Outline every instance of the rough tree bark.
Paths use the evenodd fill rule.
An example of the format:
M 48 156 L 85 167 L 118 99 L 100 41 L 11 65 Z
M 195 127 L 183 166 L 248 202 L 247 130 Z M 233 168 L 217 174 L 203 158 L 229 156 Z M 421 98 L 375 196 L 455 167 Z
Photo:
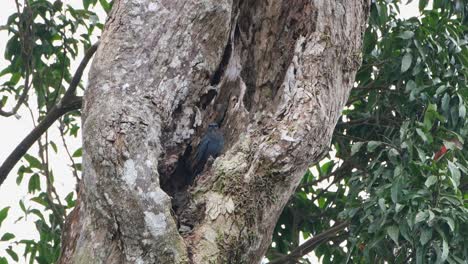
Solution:
M 69 217 L 63 239 L 62 263 L 259 263 L 271 242 L 272 232 L 279 215 L 309 165 L 319 159 L 328 150 L 332 132 L 354 81 L 354 75 L 360 64 L 360 48 L 369 5 L 369 0 L 230 0 L 116 0 L 108 20 L 90 73 L 83 111 L 83 179 L 78 206 Z M 209 124 L 218 121 L 225 138 L 223 155 L 208 164 L 192 185 L 187 187 L 185 165 Z

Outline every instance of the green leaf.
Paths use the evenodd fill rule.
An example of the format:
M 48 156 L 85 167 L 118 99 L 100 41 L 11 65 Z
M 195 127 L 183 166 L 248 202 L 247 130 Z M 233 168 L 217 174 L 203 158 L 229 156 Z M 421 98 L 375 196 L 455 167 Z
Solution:
M 437 181 L 437 177 L 433 175 L 429 177 L 428 177 L 426 181 L 425 182 L 425 186 L 429 187 L 436 183 Z
M 84 9 L 88 10 L 89 7 L 92 2 L 91 0 L 83 0 L 83 3 Z
M 15 261 L 18 262 L 19 259 L 17 254 L 15 253 L 11 247 L 10 247 L 6 249 L 6 251 L 11 258 Z
M 28 192 L 30 193 L 34 193 L 41 190 L 40 178 L 38 174 L 36 173 L 31 176 L 31 177 L 28 184 Z
M 18 170 L 18 175 L 16 179 L 16 184 L 19 185 L 20 185 L 23 179 L 24 175 L 26 172 L 26 167 L 25 167 L 22 165 Z
M 402 60 L 401 67 L 401 71 L 402 73 L 407 71 L 410 67 L 412 63 L 412 59 L 413 57 L 411 53 L 406 53 L 403 58 Z
M 443 111 L 447 112 L 449 110 L 450 102 L 450 95 L 449 97 L 448 93 L 445 93 L 442 99 L 441 107 Z
M 329 175 L 331 172 L 335 164 L 335 162 L 334 161 L 330 161 L 328 162 L 327 162 L 320 167 L 319 166 L 319 170 L 320 176 Z
M 388 156 L 391 162 L 392 161 L 393 163 L 397 163 L 397 158 L 398 158 L 400 153 L 394 148 L 392 148 L 388 150 Z
M 25 206 L 23 200 L 20 200 L 19 203 L 20 207 L 24 214 L 25 212 L 25 215 L 27 211 Z
M 437 87 L 436 94 L 436 95 L 440 95 L 440 94 L 448 89 L 448 86 L 444 85 L 441 85 L 438 89 Z
M 407 92 L 407 93 L 412 91 L 416 89 L 417 88 L 417 84 L 412 80 L 409 80 L 406 84 L 405 88 L 405 92 Z
M 435 104 L 429 104 L 427 107 L 427 109 L 424 116 L 424 126 L 426 130 L 431 130 L 432 127 L 435 120 L 444 121 L 445 121 L 443 117 L 437 111 L 437 105 Z
M 70 192 L 65 198 L 66 203 L 67 201 L 67 206 L 70 208 L 74 207 L 75 205 L 76 200 L 73 199 L 74 192 Z
M 40 210 L 36 209 L 31 209 L 30 212 L 31 214 L 35 215 L 41 219 L 42 221 L 46 221 L 45 220 L 44 216 Z
M 443 247 L 441 257 L 440 259 L 441 263 L 442 263 L 446 261 L 449 253 L 449 247 L 447 242 L 445 238 L 444 238 L 442 243 Z
M 42 169 L 42 163 L 36 158 L 35 157 L 28 154 L 25 154 L 24 157 L 28 162 L 32 168 Z
M 395 243 L 397 245 L 398 245 L 399 229 L 397 226 L 392 225 L 392 226 L 387 227 L 386 232 L 387 230 L 387 233 Z
M 72 156 L 76 158 L 78 157 L 82 157 L 82 148 L 78 148 L 73 154 Z
M 385 212 L 386 212 L 386 211 L 385 199 L 384 198 L 380 198 L 378 201 L 379 206 L 382 211 Z
M 0 257 L 0 264 L 8 264 L 8 262 L 6 258 L 4 257 Z
M 398 203 L 398 195 L 401 188 L 400 183 L 397 179 L 392 185 L 391 192 L 391 198 L 392 200 L 395 204 Z
M 34 197 L 30 199 L 30 200 L 39 204 L 45 207 L 47 207 L 49 204 L 49 202 L 44 199 L 43 200 L 43 196 L 37 196 L 39 197 Z
M 17 72 L 13 73 L 11 77 L 9 83 L 10 81 L 10 84 L 14 86 L 15 85 L 17 84 L 21 77 L 21 73 Z
M 425 162 L 427 160 L 427 156 L 425 152 L 421 149 L 417 147 L 415 147 L 417 151 L 419 159 L 423 162 Z
M 376 141 L 371 141 L 369 142 L 368 143 L 367 150 L 370 152 L 374 152 L 376 148 L 382 144 L 382 142 Z
M 420 129 L 421 128 L 416 128 L 416 132 L 421 138 L 424 142 L 431 143 L 432 141 L 432 137 L 428 134 L 427 134 Z
M 407 39 L 411 39 L 414 35 L 414 32 L 410 31 L 405 31 L 401 33 L 398 36 L 399 38 L 407 40 Z
M 464 104 L 461 104 L 459 108 L 459 117 L 463 119 L 466 117 L 466 108 Z
M 427 211 L 421 211 L 417 213 L 415 217 L 415 224 L 426 220 L 428 218 L 429 214 Z
M 0 101 L 0 106 L 2 106 L 2 107 L 6 105 L 8 98 L 7 96 L 3 96 L 1 100 Z
M 400 141 L 403 142 L 408 133 L 409 122 L 408 121 L 404 121 L 401 126 L 400 129 Z
M 0 211 L 0 228 L 2 224 L 2 223 L 6 218 L 8 216 L 8 212 L 10 208 L 11 207 L 6 207 L 1 210 Z
M 8 232 L 4 234 L 3 235 L 0 239 L 0 241 L 7 241 L 12 239 L 15 238 L 15 235 L 11 233 L 8 233 Z
M 458 187 L 460 183 L 460 179 L 461 175 L 460 171 L 456 166 L 455 164 L 450 161 L 448 161 L 448 167 L 451 174 L 452 178 L 454 181 L 456 186 L 453 187 L 457 188 Z
M 428 3 L 429 0 L 419 0 L 419 10 L 422 11 L 427 7 Z
M 77 137 L 78 133 L 77 135 L 79 128 L 80 127 L 76 125 L 72 125 L 72 126 L 70 130 L 70 135 L 75 136 L 73 137 Z
M 455 223 L 453 219 L 449 217 L 440 217 L 445 220 L 449 226 L 451 231 L 454 232 L 455 230 Z
M 401 166 L 399 165 L 397 166 L 396 166 L 393 172 L 393 177 L 395 178 L 401 175 L 402 175 L 403 170 Z
M 452 121 L 454 124 L 454 125 L 458 124 L 459 118 L 459 107 L 458 107 L 454 105 L 450 109 L 450 115 L 452 119 Z
M 99 0 L 99 1 L 101 5 L 107 14 L 108 12 L 109 14 L 109 12 L 111 9 L 111 4 L 110 4 L 105 0 Z
M 420 238 L 420 243 L 424 246 L 432 237 L 432 229 L 430 228 L 426 228 L 422 230 Z
M 399 213 L 405 206 L 401 204 L 397 203 L 395 206 L 395 213 Z
M 351 156 L 352 156 L 357 153 L 360 149 L 365 143 L 366 142 L 356 142 L 352 145 L 351 150 Z
M 427 221 L 428 221 L 429 224 L 431 224 L 431 223 L 435 217 L 435 214 L 430 210 L 428 210 L 429 217 Z
M 50 144 L 55 153 L 58 153 L 58 149 L 56 144 L 52 141 L 50 141 Z
M 74 163 L 76 164 L 72 167 L 78 171 L 82 171 L 82 164 L 80 163 Z

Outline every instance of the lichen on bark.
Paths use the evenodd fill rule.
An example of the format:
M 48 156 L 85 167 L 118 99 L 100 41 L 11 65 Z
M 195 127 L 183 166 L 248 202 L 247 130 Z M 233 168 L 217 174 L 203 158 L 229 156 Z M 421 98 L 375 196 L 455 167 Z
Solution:
M 359 65 L 355 55 L 360 49 L 368 4 L 367 0 L 339 1 L 299 0 L 293 4 L 288 0 L 213 0 L 191 1 L 167 0 L 116 0 L 104 31 L 90 74 L 83 112 L 83 184 L 79 199 L 82 204 L 68 226 L 69 241 L 64 241 L 61 263 L 140 263 L 259 263 L 270 243 L 273 229 L 279 214 L 309 165 L 327 151 L 334 126 L 354 81 L 354 75 Z M 207 126 L 210 122 L 218 122 L 225 137 L 225 148 L 222 155 L 209 163 L 190 187 L 184 182 L 187 172 L 183 163 L 190 158 Z M 177 200 L 177 210 L 171 210 Z

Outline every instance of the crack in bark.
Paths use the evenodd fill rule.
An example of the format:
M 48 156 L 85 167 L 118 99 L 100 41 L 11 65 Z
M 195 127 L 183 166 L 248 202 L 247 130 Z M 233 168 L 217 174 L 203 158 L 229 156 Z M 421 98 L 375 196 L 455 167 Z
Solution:
M 125 260 L 116 263 L 155 263 L 258 263 L 269 245 L 276 220 L 307 168 L 329 144 L 333 129 L 353 81 L 353 69 L 339 63 L 360 48 L 360 32 L 355 32 L 356 25 L 365 23 L 361 8 L 354 5 L 361 1 L 312 1 L 300 0 L 299 5 L 291 5 L 289 1 L 253 1 L 184 1 L 138 1 L 120 2 L 119 32 L 115 32 L 115 24 L 103 35 L 104 53 L 97 57 L 90 79 L 84 122 L 84 179 L 87 207 L 93 217 L 89 222 L 98 221 L 107 210 L 120 212 L 122 219 L 119 227 L 125 230 Z M 184 160 L 190 157 L 208 123 L 222 119 L 225 142 L 225 153 L 200 175 L 190 188 L 184 181 Z M 126 154 L 111 144 L 104 144 L 107 122 L 117 120 L 115 112 L 144 122 L 126 130 L 122 137 L 128 149 Z M 186 189 L 187 201 L 175 214 L 180 218 L 187 218 L 193 230 L 181 236 L 173 218 L 170 201 L 160 188 L 171 194 L 170 181 L 179 185 L 173 189 Z M 104 191 L 115 204 L 113 208 L 101 208 Z M 109 223 L 90 227 L 89 233 L 107 232 Z M 105 244 L 110 241 L 100 237 L 87 240 L 82 241 L 90 247 L 96 243 Z M 105 257 L 93 257 L 95 251 L 85 247 L 84 254 L 88 254 L 91 260 L 108 261 Z M 343 5 L 349 10 L 349 18 L 333 10 Z M 116 156 L 123 156 L 122 162 L 112 163 Z M 241 81 L 245 82 L 245 96 L 242 96 Z M 156 219 L 142 223 L 140 218 L 150 215 L 145 220 Z M 104 248 L 95 250 L 104 253 L 112 249 Z M 172 177 L 177 170 L 182 179 Z M 201 103 L 202 94 L 208 95 Z M 232 53 L 228 54 L 230 42 Z

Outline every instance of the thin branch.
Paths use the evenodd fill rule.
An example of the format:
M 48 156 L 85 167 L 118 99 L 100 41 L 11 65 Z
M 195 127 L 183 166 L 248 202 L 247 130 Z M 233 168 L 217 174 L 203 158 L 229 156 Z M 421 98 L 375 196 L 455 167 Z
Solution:
M 46 194 L 50 202 L 52 211 L 54 212 L 54 214 L 63 219 L 64 215 L 60 214 L 55 205 L 53 202 L 52 191 L 55 195 L 58 202 L 62 209 L 64 205 L 62 205 L 58 194 L 53 186 L 53 184 L 50 178 L 49 169 L 49 160 L 47 151 L 46 154 L 45 158 L 44 156 L 44 146 L 47 150 L 48 143 L 45 144 L 47 145 L 43 145 L 41 141 L 41 138 L 38 139 L 39 151 L 39 155 L 41 160 L 42 166 L 42 172 L 46 177 L 46 186 L 47 184 Z M 34 114 L 32 110 L 29 105 L 27 105 L 31 118 L 34 127 L 37 127 L 35 120 Z M 46 134 L 46 142 L 48 142 L 47 133 Z M 62 224 L 60 221 L 59 225 L 62 226 Z
M 29 81 L 30 77 L 31 59 L 31 48 L 26 49 L 24 45 L 31 44 L 27 42 L 25 34 L 25 30 L 28 30 L 32 23 L 30 17 L 26 16 L 20 16 L 20 20 L 19 29 L 18 33 L 21 41 L 21 47 L 23 58 L 25 62 L 25 74 L 24 85 L 23 91 L 16 104 L 11 111 L 6 111 L 2 110 L 3 105 L 0 105 L 0 116 L 8 117 L 16 114 L 21 106 L 26 100 L 31 86 Z M 22 28 L 22 17 L 25 17 L 29 19 L 29 21 L 25 21 L 26 25 L 26 29 Z M 19 2 L 16 0 L 15 3 L 16 3 L 17 13 L 21 14 Z M 26 6 L 23 12 L 29 12 L 29 6 L 27 6 L 27 2 L 25 2 Z M 29 30 L 26 34 L 31 34 Z
M 80 180 L 77 169 L 76 165 L 66 142 L 65 137 L 64 126 L 63 119 L 61 119 L 59 129 L 63 144 L 63 145 L 68 156 L 72 164 L 72 172 L 76 180 L 76 191 L 78 194 L 78 191 Z
M 29 149 L 52 124 L 64 114 L 74 110 L 80 109 L 82 104 L 82 98 L 75 95 L 75 92 L 80 81 L 84 70 L 98 47 L 99 42 L 92 46 L 86 53 L 74 75 L 69 87 L 61 100 L 54 106 L 51 109 L 44 118 L 23 140 L 6 159 L 0 167 L 0 186 L 5 180 L 8 174 Z
M 297 189 L 300 190 L 302 188 L 315 186 L 318 183 L 329 179 L 337 174 L 338 170 L 338 169 L 325 176 L 311 182 L 306 183 L 299 185 Z
M 349 135 L 340 134 L 338 133 L 334 133 L 334 137 L 335 136 L 343 138 L 348 139 L 359 142 L 363 142 L 367 143 L 371 141 L 363 138 L 362 138 Z M 396 150 L 401 154 L 401 149 L 396 146 L 389 143 L 382 141 L 380 141 L 378 142 L 388 147 L 392 148 Z
M 328 179 L 334 176 L 335 176 L 343 171 L 348 170 L 350 166 L 354 162 L 352 162 L 349 160 L 344 163 L 334 171 L 323 177 L 317 179 L 313 181 L 299 185 L 297 189 L 299 190 L 302 188 L 314 186 L 318 183 Z
M 335 224 L 334 226 L 323 232 L 311 238 L 295 249 L 289 254 L 283 257 L 273 260 L 268 264 L 292 263 L 299 258 L 302 257 L 311 252 L 320 244 L 324 242 L 334 238 L 338 233 L 348 226 L 349 222 L 345 221 L 345 222 Z
M 365 86 L 367 87 L 357 86 L 359 87 L 354 87 L 353 90 L 358 91 L 364 91 L 381 90 L 386 90 L 390 87 L 386 86 Z
M 62 98 L 70 98 L 75 95 L 75 93 L 80 81 L 84 70 L 92 57 L 98 48 L 99 42 L 98 42 L 94 44 L 86 51 L 85 57 L 84 57 L 76 71 L 74 76 L 73 77 L 68 89 L 65 93 L 64 97 Z
M 341 174 L 334 178 L 334 180 L 324 189 L 323 189 L 318 193 L 316 195 L 310 202 L 311 203 L 313 203 L 328 191 L 329 188 L 334 185 L 340 181 L 345 178 L 346 175 L 345 174 Z
M 68 112 L 82 108 L 81 107 L 82 97 L 75 97 L 67 104 L 60 107 L 54 106 L 41 122 L 29 133 L 6 159 L 0 168 L 0 185 L 3 183 L 9 173 L 20 159 L 24 156 L 29 149 L 37 140 L 59 117 Z
M 62 89 L 62 83 L 64 78 L 65 72 L 65 64 L 67 52 L 66 47 L 67 38 L 65 34 L 62 31 L 61 33 L 63 41 L 62 46 L 63 51 L 62 68 L 60 80 L 56 89 L 56 92 L 52 101 L 51 100 L 51 105 L 55 105 L 55 104 Z
M 43 144 L 41 138 L 38 139 L 39 151 L 39 155 L 41 160 L 42 166 L 42 171 L 46 178 L 46 194 L 50 204 L 50 207 L 54 215 L 58 218 L 62 220 L 57 223 L 61 228 L 63 225 L 63 220 L 65 216 L 61 213 L 54 202 L 53 194 L 57 197 L 55 197 L 59 204 L 60 208 L 63 208 L 63 205 L 61 203 L 60 198 L 55 189 L 53 185 L 49 169 L 48 144 L 49 140 L 48 139 L 48 134 L 46 130 L 45 135 L 45 144 Z
M 364 125 L 371 126 L 379 128 L 385 128 L 394 129 L 400 125 L 396 125 L 398 124 L 392 125 L 389 121 L 387 124 L 379 123 L 375 121 L 377 119 L 373 118 L 369 118 L 366 120 L 361 119 L 357 120 L 354 120 L 346 122 L 343 122 L 337 123 L 336 127 L 339 128 L 348 128 L 350 127 Z M 381 117 L 380 121 L 385 121 L 385 119 Z
M 60 208 L 65 208 L 64 207 L 60 199 L 60 197 L 56 190 L 56 189 L 53 183 L 53 178 L 52 180 L 53 175 L 51 175 L 52 171 L 49 168 L 50 161 L 49 160 L 49 146 L 50 142 L 48 136 L 48 132 L 45 133 L 45 137 L 46 143 L 42 146 L 45 147 L 45 151 L 46 155 L 45 154 L 47 168 L 46 166 L 46 169 L 45 174 L 47 178 L 48 184 L 50 186 L 46 187 L 49 189 L 50 187 L 50 191 L 51 193 L 50 198 L 52 198 L 52 194 L 54 194 L 56 200 Z M 65 215 L 59 211 L 60 212 L 56 214 L 64 219 Z M 55 205 L 51 199 L 52 208 L 56 206 Z M 58 224 L 62 226 L 62 222 Z
M 30 88 L 29 79 L 29 69 L 26 69 L 26 74 L 24 84 L 24 88 L 22 93 L 16 104 L 12 109 L 11 111 L 4 111 L 1 107 L 0 105 L 0 116 L 9 117 L 16 114 L 18 111 L 20 107 L 25 101 L 27 97 Z

